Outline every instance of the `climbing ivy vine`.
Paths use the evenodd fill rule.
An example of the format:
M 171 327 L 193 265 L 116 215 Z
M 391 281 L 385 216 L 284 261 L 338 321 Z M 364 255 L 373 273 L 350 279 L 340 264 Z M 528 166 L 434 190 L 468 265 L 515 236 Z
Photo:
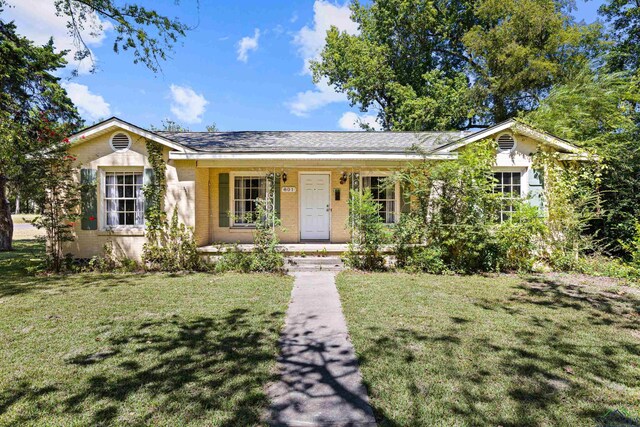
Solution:
M 146 140 L 146 145 L 148 153 L 148 158 L 151 165 L 152 175 L 144 187 L 143 191 L 145 198 L 145 224 L 149 241 L 157 241 L 161 230 L 166 222 L 166 213 L 164 209 L 164 198 L 166 190 L 166 163 L 163 156 L 162 149 L 162 145 L 154 141 Z

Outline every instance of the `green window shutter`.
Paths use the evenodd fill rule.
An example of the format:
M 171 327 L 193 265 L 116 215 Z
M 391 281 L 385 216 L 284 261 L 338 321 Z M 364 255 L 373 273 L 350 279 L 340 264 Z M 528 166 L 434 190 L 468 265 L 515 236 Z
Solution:
M 543 171 L 539 170 L 534 170 L 533 168 L 529 168 L 527 172 L 527 177 L 529 188 L 529 203 L 533 206 L 537 206 L 542 212 L 544 205 L 544 196 L 543 192 L 544 188 Z
M 274 201 L 276 217 L 280 219 L 281 217 L 281 189 L 280 176 L 276 175 L 274 179 Z
M 219 227 L 230 227 L 229 214 L 230 205 L 229 202 L 229 173 L 220 173 L 218 181 L 219 211 Z
M 401 213 L 406 214 L 406 213 L 410 213 L 411 208 L 410 201 L 411 203 L 410 197 L 410 193 L 408 190 L 409 183 L 401 182 L 400 187 L 401 209 Z
M 143 172 L 143 187 L 146 187 L 154 184 L 155 180 L 155 171 L 151 168 L 145 168 Z M 146 212 L 150 205 L 146 199 L 146 197 L 144 203 L 145 208 L 145 212 Z
M 81 196 L 81 230 L 97 230 L 97 169 L 81 169 L 80 172 Z

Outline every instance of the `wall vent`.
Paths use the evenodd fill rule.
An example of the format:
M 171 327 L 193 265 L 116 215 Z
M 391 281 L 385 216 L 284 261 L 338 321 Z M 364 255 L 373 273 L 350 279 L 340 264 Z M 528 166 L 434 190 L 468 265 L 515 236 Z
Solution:
M 515 145 L 515 141 L 512 135 L 510 134 L 501 134 L 497 139 L 498 146 L 500 151 L 509 151 L 513 149 Z
M 123 133 L 117 133 L 112 136 L 111 141 L 111 146 L 114 151 L 122 152 L 128 150 L 131 144 L 131 140 L 127 134 Z

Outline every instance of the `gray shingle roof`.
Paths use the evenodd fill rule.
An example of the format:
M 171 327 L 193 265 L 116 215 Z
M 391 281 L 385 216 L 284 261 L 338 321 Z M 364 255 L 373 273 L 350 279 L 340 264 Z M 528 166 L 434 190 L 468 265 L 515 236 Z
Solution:
M 156 133 L 172 141 L 179 143 L 197 151 L 210 152 L 336 152 L 364 153 L 369 152 L 404 153 L 417 145 L 427 152 L 468 135 L 471 132 L 332 132 L 310 131 L 248 131 L 226 132 L 168 132 L 162 131 Z

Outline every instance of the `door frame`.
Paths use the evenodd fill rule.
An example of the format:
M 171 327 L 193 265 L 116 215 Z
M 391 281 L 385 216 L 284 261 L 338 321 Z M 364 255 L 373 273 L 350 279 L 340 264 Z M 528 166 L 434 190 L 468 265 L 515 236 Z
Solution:
M 328 198 L 327 203 L 329 207 L 328 214 L 328 224 L 329 228 L 328 233 L 328 241 L 331 241 L 332 221 L 331 187 L 331 181 L 332 175 L 331 171 L 299 171 L 298 174 L 298 187 L 300 190 L 298 196 L 298 209 L 299 213 L 298 217 L 299 237 L 299 241 L 312 241 L 315 239 L 303 239 L 302 234 L 302 218 L 303 214 L 302 205 L 302 194 L 303 190 L 302 183 L 302 179 L 304 175 L 328 175 Z

